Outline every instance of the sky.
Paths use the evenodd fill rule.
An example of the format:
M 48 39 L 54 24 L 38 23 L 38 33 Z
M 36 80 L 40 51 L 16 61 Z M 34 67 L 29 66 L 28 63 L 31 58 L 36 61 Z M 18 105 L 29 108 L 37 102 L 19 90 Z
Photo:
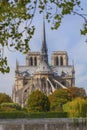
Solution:
M 81 17 L 77 16 L 71 16 L 67 15 L 63 20 L 60 27 L 56 30 L 54 31 L 50 29 L 50 25 L 46 22 L 45 21 L 46 33 L 46 39 L 48 50 L 49 60 L 51 57 L 51 55 L 53 51 L 67 51 L 69 59 L 69 64 L 72 65 L 72 61 L 74 61 L 75 71 L 75 83 L 77 87 L 83 87 L 86 91 L 87 93 L 87 57 L 86 59 L 87 53 L 87 43 L 85 42 L 87 38 L 87 34 L 86 36 L 82 36 L 80 33 L 80 29 L 82 29 L 83 24 L 83 20 Z M 9 52 L 8 49 L 5 49 L 5 54 L 8 58 L 8 62 L 10 67 L 10 73 L 6 74 L 1 74 L 0 72 L 0 92 L 6 93 L 10 95 L 12 94 L 12 89 L 14 85 L 15 78 L 15 74 L 16 60 L 17 59 L 19 63 L 19 65 L 25 65 L 25 61 L 26 55 L 23 55 L 18 52 Z M 38 12 L 33 20 L 33 24 L 36 26 L 36 30 L 34 35 L 29 44 L 31 51 L 40 51 L 42 42 L 42 37 L 43 15 L 39 16 Z M 84 9 L 85 7 L 86 15 L 87 13 L 87 9 L 86 11 L 87 4 L 87 0 L 82 0 Z M 50 63 L 50 60 L 49 61 Z

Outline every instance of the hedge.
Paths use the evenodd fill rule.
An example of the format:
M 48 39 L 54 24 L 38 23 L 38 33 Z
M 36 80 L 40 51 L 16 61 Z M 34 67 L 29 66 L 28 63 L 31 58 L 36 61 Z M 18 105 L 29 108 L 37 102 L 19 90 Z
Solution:
M 16 112 L 18 111 L 14 112 L 16 111 L 12 112 L 0 112 L 0 119 L 10 119 L 19 118 L 23 118 L 27 117 L 27 113 L 23 112 L 18 112 L 20 111 Z
M 30 118 L 59 118 L 68 117 L 68 114 L 65 112 L 60 112 L 62 113 L 58 112 L 39 112 L 35 113 L 29 113 Z
M 63 118 L 68 117 L 67 113 L 66 112 L 62 113 L 54 112 L 44 112 L 32 113 L 28 113 L 21 111 L 14 111 L 12 112 L 0 112 L 0 119 L 9 119 L 22 118 Z

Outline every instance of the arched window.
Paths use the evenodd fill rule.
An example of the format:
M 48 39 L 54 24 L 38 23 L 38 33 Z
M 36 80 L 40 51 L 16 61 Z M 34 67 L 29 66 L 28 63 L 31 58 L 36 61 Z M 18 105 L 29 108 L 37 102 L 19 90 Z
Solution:
M 34 65 L 37 66 L 37 59 L 38 58 L 34 57 Z
M 60 65 L 63 66 L 63 57 L 60 57 Z
M 54 65 L 55 64 L 57 67 L 59 64 L 58 57 L 55 57 Z
M 34 58 L 30 57 L 30 66 L 34 65 L 33 64 L 33 59 Z

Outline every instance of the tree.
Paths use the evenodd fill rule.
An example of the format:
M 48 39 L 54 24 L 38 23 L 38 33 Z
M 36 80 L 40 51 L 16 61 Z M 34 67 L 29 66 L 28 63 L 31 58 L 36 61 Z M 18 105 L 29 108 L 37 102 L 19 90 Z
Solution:
M 87 100 L 86 100 L 82 98 L 77 98 L 75 99 L 70 102 L 66 103 L 63 107 L 65 112 L 68 112 L 70 118 L 71 117 L 86 117 L 87 115 Z
M 53 93 L 50 95 L 49 94 L 50 107 L 51 111 L 59 111 L 60 112 L 64 110 L 62 109 L 64 104 L 71 100 L 70 97 L 70 96 L 67 90 L 63 89 L 59 89 L 57 90 Z
M 59 89 L 55 91 L 55 92 L 50 95 L 49 94 L 50 108 L 52 111 L 63 111 L 63 105 L 69 101 L 71 101 L 76 98 L 79 97 L 84 98 L 85 100 L 86 96 L 86 93 L 84 89 L 85 88 L 72 87 L 67 88 L 69 89 Z
M 44 111 L 45 112 L 50 110 L 50 103 L 47 96 L 42 93 L 41 91 L 37 90 L 33 92 L 32 92 L 29 96 L 27 104 L 28 111 L 35 112 L 40 112 Z
M 71 99 L 72 100 L 75 98 L 79 97 L 86 98 L 86 93 L 84 88 L 74 87 L 69 87 L 67 91 L 69 92 Z
M 4 48 L 6 47 L 11 51 L 19 51 L 23 53 L 27 53 L 29 50 L 29 44 L 28 44 L 33 35 L 35 30 L 35 26 L 33 24 L 32 26 L 32 21 L 35 15 L 36 10 L 39 10 L 40 15 L 43 11 L 44 12 L 44 16 L 47 20 L 47 21 L 51 23 L 51 28 L 54 29 L 58 29 L 65 15 L 72 14 L 77 15 L 83 18 L 84 22 L 83 24 L 84 24 L 82 31 L 81 29 L 81 34 L 86 35 L 87 33 L 87 14 L 83 13 L 83 10 L 80 4 L 81 4 L 81 0 L 31 0 L 1 0 L 0 3 L 0 54 L 0 70 L 2 73 L 6 73 L 10 71 L 10 69 L 7 62 L 7 58 L 8 57 L 4 56 Z M 20 28 L 22 25 L 22 31 Z
M 8 95 L 4 93 L 0 93 L 0 104 L 5 103 L 7 103 L 10 102 L 8 103 L 12 102 L 11 97 Z

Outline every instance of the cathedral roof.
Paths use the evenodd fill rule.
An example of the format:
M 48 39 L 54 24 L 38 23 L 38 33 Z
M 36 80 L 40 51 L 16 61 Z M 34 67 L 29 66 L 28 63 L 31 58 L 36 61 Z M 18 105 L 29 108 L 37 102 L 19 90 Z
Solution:
M 73 66 L 71 65 L 67 66 L 51 66 L 51 68 L 54 74 L 54 76 L 69 76 L 67 75 L 71 76 L 72 74 L 72 72 Z
M 35 74 L 41 74 L 39 73 L 43 74 L 42 73 L 48 74 L 46 73 L 51 74 L 52 74 L 53 72 L 54 76 L 59 76 L 66 75 L 64 76 L 68 75 L 66 76 L 71 75 L 72 75 L 72 71 L 73 67 L 72 65 L 66 66 L 51 66 L 51 67 L 45 62 L 41 62 L 38 67 L 34 67 L 36 66 L 32 67 L 28 66 L 29 67 L 24 66 L 20 66 L 19 68 L 19 72 L 21 75 L 22 77 L 25 73 L 25 71 L 28 75 L 29 73 L 29 76 L 33 76 Z
M 19 71 L 18 69 L 19 73 L 19 75 L 20 73 L 22 77 L 24 73 L 27 72 L 29 76 L 33 76 L 34 73 L 37 68 L 38 67 L 32 66 L 19 66 Z
M 35 74 L 45 73 L 45 74 L 49 73 L 47 74 L 52 74 L 52 71 L 50 67 L 46 62 L 42 61 L 38 67 L 35 72 Z

